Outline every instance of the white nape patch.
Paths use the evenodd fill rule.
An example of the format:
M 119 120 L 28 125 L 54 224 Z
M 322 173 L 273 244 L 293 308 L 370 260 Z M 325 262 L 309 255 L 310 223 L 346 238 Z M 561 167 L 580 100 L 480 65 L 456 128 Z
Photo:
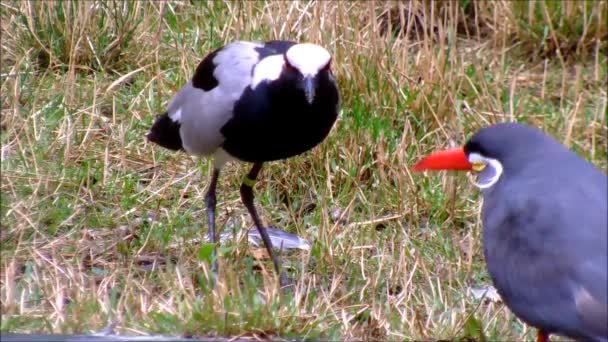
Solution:
M 253 74 L 252 85 L 252 89 L 255 89 L 257 85 L 263 81 L 273 81 L 279 78 L 283 68 L 284 64 L 284 60 L 283 55 L 273 55 L 263 59 L 254 67 Z
M 326 49 L 318 45 L 310 43 L 304 43 L 300 44 L 297 44 L 291 47 L 286 53 L 286 58 L 290 65 L 299 70 L 302 75 L 309 76 L 313 76 L 315 75 L 330 62 L 331 56 Z
M 481 181 L 477 181 L 470 179 L 473 185 L 481 189 L 485 189 L 490 187 L 494 185 L 500 178 L 503 172 L 503 167 L 501 163 L 497 160 L 492 158 L 488 158 L 481 155 L 477 153 L 470 153 L 468 159 L 470 163 L 481 162 L 486 163 L 486 168 L 477 174 L 477 178 Z
M 170 113 L 169 112 L 169 117 L 175 122 L 181 122 L 181 114 L 182 110 L 181 107 L 178 107 L 174 112 Z

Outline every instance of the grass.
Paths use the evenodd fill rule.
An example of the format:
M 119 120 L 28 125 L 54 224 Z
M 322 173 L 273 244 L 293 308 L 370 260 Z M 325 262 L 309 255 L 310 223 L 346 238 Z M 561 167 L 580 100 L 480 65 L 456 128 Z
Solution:
M 164 333 L 173 335 L 274 337 L 333 340 L 368 339 L 413 340 L 531 340 L 535 333 L 514 317 L 502 303 L 476 300 L 467 291 L 491 283 L 485 269 L 480 238 L 480 196 L 464 177 L 446 173 L 431 175 L 412 174 L 409 168 L 426 152 L 462 142 L 480 127 L 501 121 L 520 121 L 543 128 L 604 171 L 608 170 L 606 1 L 468 2 L 207 2 L 37 2 L 3 1 L 0 5 L 2 33 L 1 100 L 1 290 L 2 332 L 92 333 L 114 322 L 120 334 Z M 310 251 L 283 254 L 284 266 L 298 282 L 293 294 L 278 294 L 270 261 L 243 241 L 221 245 L 218 287 L 210 287 L 205 244 L 199 241 L 206 231 L 203 195 L 210 164 L 147 144 L 143 135 L 174 92 L 190 78 L 198 62 L 208 52 L 234 39 L 265 40 L 278 38 L 317 42 L 329 48 L 342 96 L 342 113 L 328 140 L 311 152 L 289 160 L 267 164 L 255 192 L 265 222 L 299 234 L 313 243 Z M 237 190 L 247 164 L 229 166 L 219 184 L 218 218 L 223 229 L 252 226 Z

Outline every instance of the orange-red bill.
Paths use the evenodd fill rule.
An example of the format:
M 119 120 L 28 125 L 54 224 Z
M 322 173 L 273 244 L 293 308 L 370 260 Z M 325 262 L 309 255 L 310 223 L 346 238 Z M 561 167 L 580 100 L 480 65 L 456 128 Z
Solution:
M 413 166 L 413 171 L 436 170 L 472 170 L 472 165 L 468 160 L 463 148 L 454 148 L 454 149 L 439 151 L 431 154 Z

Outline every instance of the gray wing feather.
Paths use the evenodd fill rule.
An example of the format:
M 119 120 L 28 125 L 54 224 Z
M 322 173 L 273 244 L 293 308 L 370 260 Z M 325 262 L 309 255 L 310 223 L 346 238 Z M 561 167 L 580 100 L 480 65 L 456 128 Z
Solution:
M 251 82 L 253 68 L 259 60 L 259 55 L 255 48 L 260 46 L 259 44 L 241 41 L 237 41 L 227 45 L 219 51 L 213 60 L 215 67 L 213 73 L 219 84 L 213 89 L 206 91 L 193 87 L 191 80 L 172 98 L 168 106 L 167 111 L 172 120 L 181 122 L 180 134 L 184 149 L 191 154 L 200 155 L 210 155 L 223 143 L 224 138 L 220 131 L 222 126 L 231 118 L 234 105 L 245 89 Z

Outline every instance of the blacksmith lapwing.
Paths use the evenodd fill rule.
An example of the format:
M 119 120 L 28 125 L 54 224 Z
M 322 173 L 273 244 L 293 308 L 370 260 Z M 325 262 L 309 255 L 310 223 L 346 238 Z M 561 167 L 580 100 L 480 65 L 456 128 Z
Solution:
M 586 341 L 608 341 L 608 182 L 605 174 L 540 130 L 523 124 L 505 123 L 483 128 L 469 140 L 464 147 L 434 153 L 414 166 L 414 170 L 472 170 L 477 176 L 476 185 L 482 189 L 484 200 L 482 210 L 484 253 L 489 273 L 499 293 L 508 307 L 522 320 L 538 329 L 537 341 L 547 341 L 551 333 Z
M 315 147 L 327 136 L 338 116 L 340 99 L 336 82 L 330 68 L 331 56 L 327 50 L 317 44 L 275 40 L 264 43 L 240 41 L 233 42 L 210 53 L 199 64 L 193 77 L 171 100 L 165 112 L 157 117 L 147 136 L 150 141 L 172 150 L 181 150 L 197 156 L 214 156 L 214 168 L 205 198 L 209 229 L 209 241 L 216 242 L 215 217 L 216 187 L 220 171 L 227 161 L 234 160 L 253 163 L 253 167 L 244 178 L 240 190 L 241 198 L 261 236 L 279 274 L 281 286 L 287 285 L 287 279 L 272 248 L 272 244 L 255 208 L 252 188 L 264 162 L 283 159 L 298 155 Z M 217 270 L 216 260 L 212 267 Z

